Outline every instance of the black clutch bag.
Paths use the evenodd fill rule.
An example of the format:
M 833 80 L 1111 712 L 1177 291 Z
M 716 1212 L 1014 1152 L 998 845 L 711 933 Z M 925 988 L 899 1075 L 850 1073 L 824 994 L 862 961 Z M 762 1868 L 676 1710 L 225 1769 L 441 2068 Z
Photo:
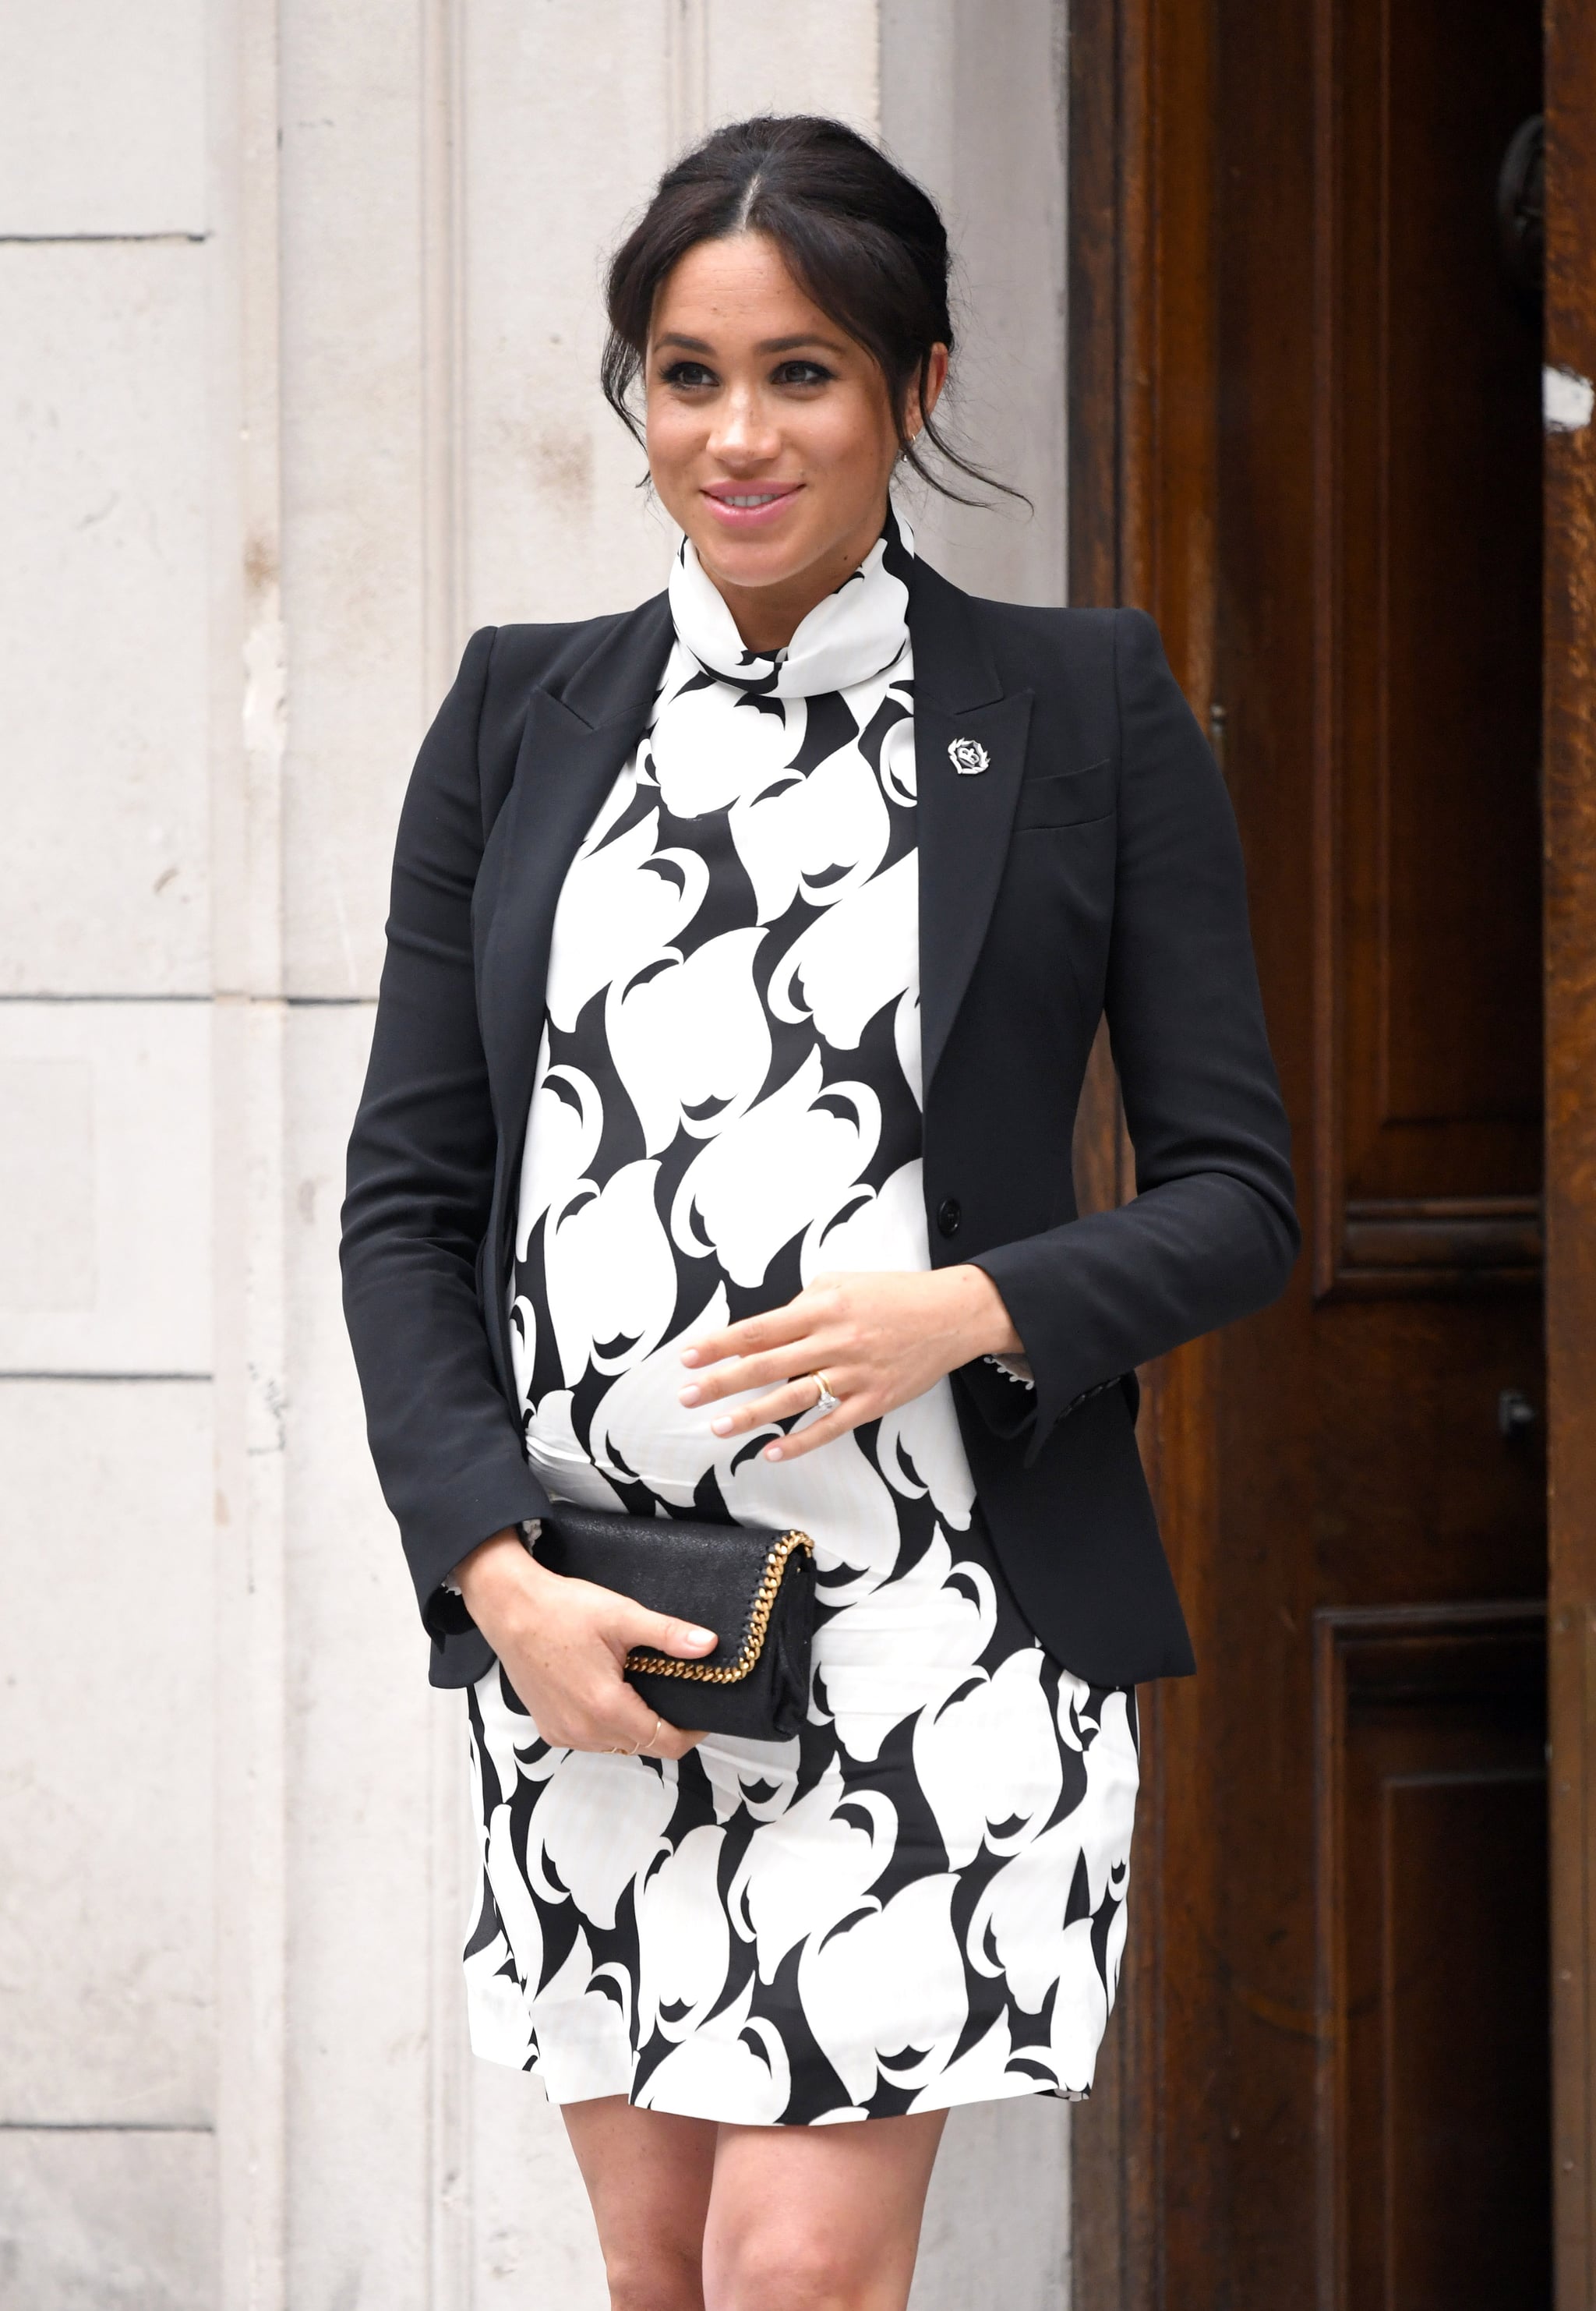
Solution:
M 626 1675 L 648 1706 L 676 1729 L 766 1740 L 788 1739 L 798 1733 L 807 1715 L 815 1594 L 812 1541 L 805 1533 L 698 1521 L 632 1515 L 560 1504 L 543 1521 L 535 1555 L 549 1570 L 617 1592 L 650 1609 L 713 1630 L 719 1642 L 712 1653 L 687 1661 L 635 1648 L 626 1658 Z

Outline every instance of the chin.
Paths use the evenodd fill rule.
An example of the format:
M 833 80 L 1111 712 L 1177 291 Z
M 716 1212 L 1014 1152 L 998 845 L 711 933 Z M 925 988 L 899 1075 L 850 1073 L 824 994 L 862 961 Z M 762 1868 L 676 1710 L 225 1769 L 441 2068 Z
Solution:
M 702 563 L 711 577 L 741 588 L 754 588 L 780 584 L 801 573 L 815 558 L 815 549 L 807 542 L 779 537 L 728 539 L 717 533 L 706 537 L 695 535 L 693 542 Z

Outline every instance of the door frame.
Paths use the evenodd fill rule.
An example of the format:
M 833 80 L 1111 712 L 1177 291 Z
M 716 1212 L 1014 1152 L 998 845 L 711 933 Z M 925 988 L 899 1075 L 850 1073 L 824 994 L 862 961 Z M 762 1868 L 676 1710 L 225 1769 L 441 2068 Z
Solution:
M 1069 599 L 1081 604 L 1136 604 L 1156 616 L 1172 667 L 1205 723 L 1212 703 L 1215 633 L 1216 368 L 1213 249 L 1207 201 L 1164 198 L 1164 187 L 1209 183 L 1212 22 L 1203 0 L 1071 0 L 1068 47 L 1068 471 Z M 1194 2258 L 1200 2268 L 1224 2182 L 1216 2144 L 1182 2137 L 1178 2161 L 1166 2160 L 1167 2072 L 1194 2061 L 1219 2009 L 1216 1984 L 1169 1975 L 1163 1963 L 1171 1905 L 1209 1905 L 1217 1857 L 1198 1832 L 1214 1815 L 1208 1778 L 1217 1748 L 1204 1722 L 1208 1681 L 1200 1678 L 1144 1687 L 1133 1930 L 1090 2104 L 1077 2110 L 1071 2133 L 1074 2311 L 1149 2311 L 1170 2301 L 1168 2274 Z M 1199 1658 L 1214 1658 L 1210 1594 L 1202 1574 L 1217 1545 L 1214 1469 L 1218 1377 L 1210 1344 L 1198 1340 L 1148 1370 L 1138 1431 Z M 1103 1082 L 1107 1056 L 1100 1042 L 1085 1125 L 1095 1138 L 1076 1152 L 1103 1201 L 1132 1190 L 1122 1123 Z M 1183 380 L 1178 396 L 1159 389 L 1172 373 Z
M 1549 1488 L 1548 1614 L 1552 1885 L 1554 2233 L 1557 2311 L 1587 2311 L 1596 2300 L 1596 428 L 1591 422 L 1592 379 L 1596 379 L 1596 19 L 1581 0 L 1548 0 L 1546 11 L 1548 231 L 1546 357 L 1548 388 L 1561 371 L 1562 391 L 1548 395 L 1545 443 L 1545 678 L 1544 769 L 1547 1153 L 1546 1188 Z
M 1158 619 L 1172 666 L 1200 719 L 1214 726 L 1217 364 L 1212 187 L 1213 21 L 1208 0 L 1071 0 L 1068 48 L 1068 570 L 1072 602 L 1144 606 Z M 1557 2311 L 1596 2307 L 1596 423 L 1548 431 L 1545 474 L 1546 1258 L 1549 1500 L 1548 1616 L 1553 1950 L 1555 2245 Z M 1165 2158 L 1169 2071 L 1200 2075 L 1221 2001 L 1203 1959 L 1175 1978 L 1165 1967 L 1166 1922 L 1208 1906 L 1217 1860 L 1202 1831 L 1215 1818 L 1202 1678 L 1146 1689 L 1134 1932 L 1094 2093 L 1071 2134 L 1075 2311 L 1184 2311 L 1180 2273 L 1214 2266 L 1225 2181 L 1218 2145 L 1182 2129 L 1177 2160 Z M 1578 0 L 1546 0 L 1548 168 L 1547 362 L 1578 380 L 1596 379 L 1596 141 L 1579 133 L 1596 115 L 1596 14 Z M 1214 1472 L 1218 1400 L 1217 1359 L 1198 1341 L 1147 1374 L 1140 1436 L 1199 1658 L 1217 1658 L 1208 1568 L 1217 1544 Z M 1130 1191 L 1123 1135 L 1100 1071 L 1078 1159 L 1109 1193 Z

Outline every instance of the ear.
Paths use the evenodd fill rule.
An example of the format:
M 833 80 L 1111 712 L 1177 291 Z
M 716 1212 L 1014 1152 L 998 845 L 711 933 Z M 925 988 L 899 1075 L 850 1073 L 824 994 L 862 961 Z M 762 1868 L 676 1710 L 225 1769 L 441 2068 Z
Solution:
M 920 431 L 925 418 L 929 418 L 935 408 L 946 384 L 949 367 L 949 351 L 946 344 L 938 343 L 929 348 L 924 370 L 923 402 L 918 378 L 911 383 L 906 398 L 905 423 L 912 436 Z

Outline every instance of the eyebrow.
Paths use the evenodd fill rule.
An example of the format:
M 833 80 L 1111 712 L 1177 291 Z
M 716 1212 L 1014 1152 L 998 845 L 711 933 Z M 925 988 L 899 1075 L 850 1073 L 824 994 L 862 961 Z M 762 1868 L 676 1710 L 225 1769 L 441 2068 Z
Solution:
M 814 333 L 801 333 L 785 337 L 761 341 L 754 349 L 756 353 L 768 355 L 794 351 L 807 346 L 820 347 L 838 353 L 846 350 L 841 343 Z M 700 353 L 711 353 L 714 350 L 710 342 L 676 332 L 662 334 L 656 341 L 657 348 L 668 346 Z

